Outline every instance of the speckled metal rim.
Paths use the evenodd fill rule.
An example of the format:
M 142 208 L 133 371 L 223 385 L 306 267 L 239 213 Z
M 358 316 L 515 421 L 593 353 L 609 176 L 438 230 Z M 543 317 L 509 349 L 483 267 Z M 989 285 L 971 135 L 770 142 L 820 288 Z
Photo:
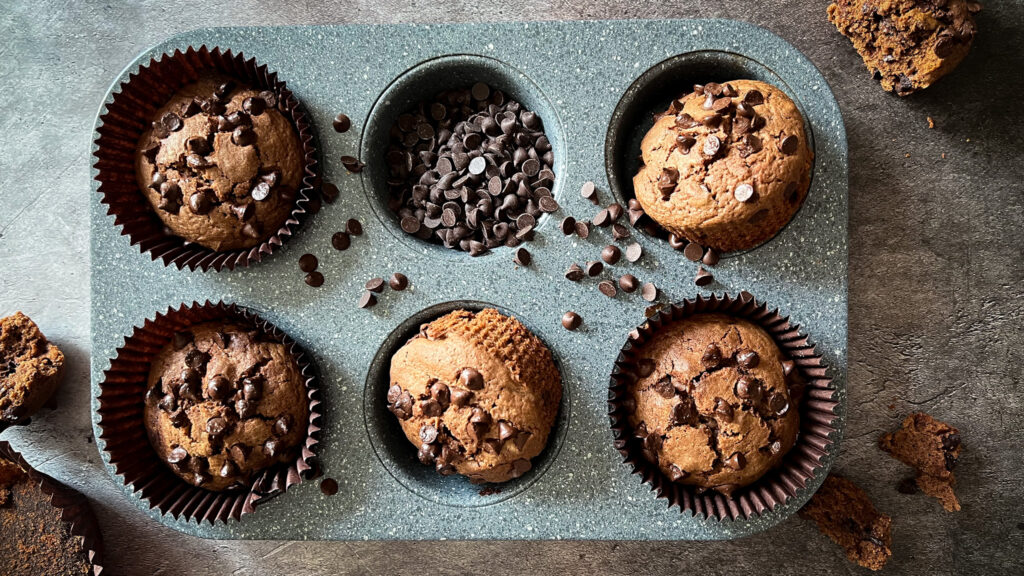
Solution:
M 429 252 L 432 257 L 441 257 L 453 263 L 462 263 L 473 257 L 463 251 L 446 248 L 441 244 L 422 240 L 401 230 L 397 217 L 387 206 L 386 163 L 382 161 L 389 140 L 389 132 L 398 116 L 425 99 L 445 90 L 457 89 L 481 81 L 499 89 L 539 115 L 555 156 L 553 168 L 556 176 L 550 191 L 557 202 L 562 198 L 565 178 L 558 175 L 565 174 L 566 142 L 562 125 L 556 108 L 542 90 L 528 75 L 509 63 L 488 56 L 464 53 L 441 55 L 421 62 L 401 73 L 380 93 L 367 116 L 359 145 L 361 158 L 368 164 L 362 173 L 363 190 L 376 216 L 393 236 L 408 247 Z M 545 212 L 538 219 L 535 231 L 541 233 L 553 218 Z M 508 247 L 499 246 L 480 256 L 506 252 Z
M 98 404 L 100 449 L 125 485 L 130 485 L 149 506 L 174 517 L 210 523 L 237 520 L 254 511 L 257 506 L 283 493 L 292 486 L 315 475 L 318 463 L 314 451 L 319 442 L 321 423 L 319 380 L 309 355 L 283 331 L 254 313 L 234 304 L 208 302 L 182 306 L 144 321 L 143 326 L 134 328 L 117 352 L 99 387 Z M 294 463 L 270 467 L 254 479 L 247 491 L 213 492 L 187 484 L 159 460 L 149 441 L 143 422 L 144 398 L 151 361 L 170 341 L 174 333 L 194 324 L 222 319 L 251 325 L 273 339 L 281 342 L 294 357 L 305 380 L 309 409 L 306 438 Z
M 737 298 L 727 295 L 694 298 L 665 307 L 631 332 L 614 365 L 609 391 L 609 413 L 615 446 L 626 464 L 649 485 L 658 498 L 664 498 L 683 512 L 689 511 L 699 517 L 723 520 L 749 519 L 785 504 L 815 478 L 823 478 L 829 467 L 828 453 L 838 453 L 839 432 L 834 424 L 837 419 L 836 391 L 824 362 L 807 335 L 778 312 L 745 294 Z M 764 329 L 788 358 L 792 359 L 807 382 L 800 403 L 800 432 L 795 444 L 786 455 L 780 465 L 752 484 L 736 491 L 730 498 L 713 491 L 698 492 L 695 487 L 673 482 L 643 456 L 641 442 L 632 432 L 625 401 L 628 397 L 628 387 L 632 380 L 635 347 L 651 339 L 664 325 L 700 313 L 721 313 L 748 320 Z
M 385 400 L 388 386 L 391 356 L 417 332 L 420 326 L 456 310 L 468 310 L 476 312 L 490 308 L 519 321 L 547 346 L 561 377 L 564 371 L 558 356 L 521 315 L 505 307 L 479 301 L 461 300 L 435 304 L 419 311 L 399 324 L 381 344 L 368 371 L 363 396 L 363 412 L 369 441 L 379 461 L 392 477 L 407 490 L 428 501 L 449 506 L 470 508 L 494 505 L 524 493 L 546 473 L 557 459 L 564 445 L 571 422 L 572 389 L 563 375 L 561 380 L 562 396 L 559 408 L 544 450 L 531 460 L 533 467 L 522 477 L 491 486 L 500 488 L 500 493 L 480 494 L 481 487 L 470 483 L 467 478 L 457 475 L 443 476 L 417 461 L 415 448 L 406 439 L 396 418 L 388 411 Z
M 103 549 L 102 536 L 96 518 L 86 497 L 49 476 L 36 470 L 6 441 L 0 441 L 0 457 L 12 462 L 23 470 L 33 482 L 37 484 L 44 493 L 50 496 L 50 504 L 61 511 L 61 519 L 67 526 L 69 532 L 73 535 L 81 538 L 81 548 L 87 559 L 93 576 L 101 576 L 106 573 L 103 566 Z
M 740 79 L 758 80 L 779 88 L 794 102 L 802 117 L 804 130 L 813 156 L 807 190 L 812 190 L 817 160 L 814 131 L 804 106 L 797 94 L 775 70 L 750 56 L 726 50 L 703 49 L 674 55 L 653 65 L 636 78 L 622 95 L 611 116 L 604 146 L 606 174 L 612 194 L 624 205 L 634 197 L 632 178 L 636 172 L 630 160 L 639 156 L 640 141 L 653 123 L 646 120 L 654 114 L 664 112 L 670 101 L 680 93 L 689 90 L 684 80 L 725 82 Z M 668 233 L 646 215 L 634 228 L 660 241 L 667 241 Z M 721 258 L 732 258 L 758 249 L 773 241 L 798 217 L 804 205 L 801 205 L 786 224 L 770 238 L 751 248 L 721 254 Z M 687 74 L 682 81 L 678 76 L 681 70 Z M 665 87 L 664 82 L 671 85 L 671 92 Z M 644 222 L 652 226 L 654 230 L 648 230 Z
M 179 50 L 143 65 L 112 93 L 112 100 L 100 115 L 94 155 L 98 190 L 121 232 L 144 253 L 148 252 L 153 260 L 160 258 L 165 265 L 174 264 L 178 269 L 229 270 L 261 261 L 294 233 L 306 215 L 320 169 L 311 125 L 298 100 L 266 65 L 260 65 L 252 58 L 246 60 L 243 54 L 215 47 L 210 51 L 204 44 L 198 50 L 190 46 L 184 53 Z M 196 80 L 205 72 L 214 72 L 237 78 L 259 88 L 273 90 L 278 94 L 279 110 L 292 120 L 304 150 L 304 176 L 289 218 L 278 230 L 257 246 L 246 249 L 218 252 L 169 233 L 137 186 L 135 174 L 135 153 L 138 140 L 144 131 L 149 117 L 181 87 Z

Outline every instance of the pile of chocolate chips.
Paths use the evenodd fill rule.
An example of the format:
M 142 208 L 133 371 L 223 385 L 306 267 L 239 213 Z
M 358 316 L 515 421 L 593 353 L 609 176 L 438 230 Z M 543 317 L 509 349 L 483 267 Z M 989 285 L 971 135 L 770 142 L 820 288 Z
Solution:
M 411 235 L 477 256 L 501 245 L 513 247 L 531 238 L 538 219 L 544 212 L 554 212 L 559 208 L 551 193 L 554 180 L 552 147 L 544 132 L 540 117 L 503 93 L 478 82 L 470 88 L 442 92 L 433 101 L 420 103 L 414 110 L 399 116 L 390 133 L 390 144 L 385 157 L 389 172 L 389 208 L 399 216 L 401 229 Z

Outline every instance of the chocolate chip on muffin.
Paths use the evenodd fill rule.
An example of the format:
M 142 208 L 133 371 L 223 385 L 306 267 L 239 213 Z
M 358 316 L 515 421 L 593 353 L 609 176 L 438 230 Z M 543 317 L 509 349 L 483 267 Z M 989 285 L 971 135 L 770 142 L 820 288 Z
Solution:
M 867 67 L 886 90 L 904 96 L 928 87 L 955 68 L 968 53 L 976 33 L 974 14 L 982 9 L 978 2 L 963 0 L 837 0 L 828 7 L 828 20 L 851 41 Z
M 246 486 L 261 470 L 293 458 L 306 435 L 309 414 L 304 381 L 295 358 L 282 343 L 266 339 L 260 331 L 234 323 L 215 321 L 196 325 L 176 334 L 154 359 L 149 374 L 145 405 L 145 423 L 151 444 L 160 458 L 179 476 L 191 484 L 214 491 Z
M 17 424 L 32 416 L 50 399 L 57 387 L 63 374 L 64 356 L 57 346 L 49 342 L 32 320 L 20 312 L 0 320 L 0 428 L 8 424 Z
M 504 482 L 522 475 L 533 467 L 531 460 L 543 451 L 558 411 L 562 392 L 560 375 L 548 348 L 519 321 L 490 308 L 477 312 L 458 310 L 422 326 L 420 332 L 397 351 L 391 360 L 390 379 L 387 401 L 389 408 L 398 419 L 407 439 L 418 449 L 418 460 L 445 475 L 457 473 L 467 476 L 473 483 Z
M 138 143 L 135 165 L 138 186 L 166 227 L 176 235 L 216 251 L 227 251 L 254 247 L 273 235 L 290 217 L 303 177 L 304 151 L 295 127 L 277 108 L 278 98 L 275 92 L 258 90 L 222 76 L 207 76 L 182 88 L 153 115 L 150 128 L 143 133 Z
M 957 429 L 924 413 L 913 413 L 906 417 L 899 428 L 894 432 L 884 434 L 879 441 L 880 447 L 902 462 L 915 468 L 917 474 L 915 479 L 917 486 L 922 492 L 939 500 L 947 511 L 960 511 L 960 504 L 953 490 L 956 480 L 953 471 L 959 460 L 962 448 L 961 436 Z
M 754 482 L 779 463 L 795 442 L 799 426 L 798 407 L 799 385 L 785 369 L 786 360 L 775 343 L 766 332 L 748 321 L 726 315 L 705 313 L 677 320 L 663 326 L 656 335 L 635 350 L 634 380 L 628 387 L 629 422 L 636 436 L 642 440 L 644 457 L 656 466 L 672 481 L 695 486 L 699 489 L 713 489 L 727 495 Z
M 787 224 L 802 204 L 808 191 L 813 157 L 800 113 L 792 100 L 778 88 L 759 81 L 738 80 L 722 84 L 695 85 L 693 91 L 675 100 L 640 142 L 643 165 L 633 179 L 634 192 L 643 212 L 669 233 L 720 252 L 749 249 L 773 237 Z
M 814 521 L 820 530 L 837 544 L 843 547 L 849 560 L 872 570 L 880 570 L 892 554 L 891 517 L 877 511 L 866 493 L 846 478 L 830 474 L 814 496 L 799 512 L 802 517 Z

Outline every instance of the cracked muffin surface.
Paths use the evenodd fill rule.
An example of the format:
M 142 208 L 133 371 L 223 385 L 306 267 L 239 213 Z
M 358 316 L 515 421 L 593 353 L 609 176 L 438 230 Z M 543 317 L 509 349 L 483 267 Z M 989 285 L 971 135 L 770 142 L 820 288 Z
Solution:
M 976 33 L 974 14 L 982 9 L 978 2 L 959 0 L 839 0 L 832 3 L 827 10 L 829 21 L 845 36 L 849 39 L 869 70 L 885 90 L 904 96 L 928 87 L 957 66 L 969 51 Z
M 291 460 L 306 436 L 309 412 L 305 384 L 296 360 L 281 342 L 268 339 L 254 327 L 226 322 L 206 322 L 177 333 L 151 363 L 145 404 L 145 423 L 151 444 L 160 458 L 176 474 L 191 484 L 214 491 L 246 486 L 262 469 Z
M 736 489 L 751 484 L 779 463 L 795 442 L 799 426 L 798 408 L 800 387 L 792 361 L 786 359 L 768 334 L 750 322 L 726 315 L 705 313 L 691 316 L 664 325 L 657 334 L 633 352 L 635 379 L 628 388 L 629 420 L 635 435 L 642 439 L 644 457 L 657 466 L 671 481 L 730 494 Z
M 16 424 L 30 417 L 46 404 L 59 384 L 64 369 L 64 356 L 57 346 L 48 341 L 33 321 L 21 311 L 0 320 L 0 423 Z
M 210 76 L 182 88 L 154 114 L 151 126 L 140 137 L 135 157 L 136 175 L 138 186 L 166 227 L 176 235 L 216 251 L 251 248 L 273 235 L 288 220 L 300 187 L 304 170 L 304 151 L 295 128 L 289 119 L 277 109 L 278 95 L 273 91 L 250 88 L 226 77 Z
M 677 98 L 646 134 L 641 143 L 642 166 L 633 179 L 635 195 L 647 215 L 669 232 L 705 247 L 723 251 L 749 249 L 771 238 L 788 223 L 804 201 L 809 187 L 813 155 L 805 132 L 802 117 L 793 101 L 783 91 L 766 83 L 749 80 L 738 80 L 721 84 L 694 85 L 694 91 Z
M 406 437 L 418 450 L 419 461 L 445 475 L 459 473 L 476 483 L 507 481 L 520 476 L 532 468 L 531 460 L 543 451 L 558 411 L 562 393 L 561 377 L 548 348 L 519 321 L 490 308 L 477 312 L 457 310 L 422 326 L 419 332 L 392 356 L 387 400 L 389 408 L 398 419 Z

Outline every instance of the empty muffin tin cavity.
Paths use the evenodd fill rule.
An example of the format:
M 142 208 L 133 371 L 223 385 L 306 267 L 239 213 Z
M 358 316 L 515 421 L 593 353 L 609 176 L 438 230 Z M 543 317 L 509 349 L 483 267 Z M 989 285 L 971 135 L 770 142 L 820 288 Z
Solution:
M 560 198 L 565 163 L 564 136 L 554 108 L 536 84 L 520 71 L 496 59 L 473 55 L 446 55 L 425 61 L 401 74 L 380 95 L 370 112 L 360 146 L 361 157 L 366 164 L 363 174 L 363 185 L 371 206 L 386 228 L 406 245 L 432 255 L 441 254 L 454 258 L 465 258 L 469 256 L 458 249 L 447 248 L 433 239 L 428 241 L 407 233 L 402 228 L 399 216 L 389 205 L 389 164 L 386 159 L 392 129 L 402 115 L 414 110 L 420 102 L 431 102 L 440 92 L 468 88 L 483 82 L 493 91 L 500 91 L 509 99 L 518 101 L 524 109 L 534 112 L 540 118 L 553 155 L 554 182 L 548 187 L 557 202 Z M 549 218 L 547 212 L 538 217 L 535 229 L 541 228 Z M 481 185 L 485 190 L 489 180 L 485 177 Z M 498 246 L 493 251 L 502 251 L 505 246 Z
M 499 484 L 474 485 L 466 477 L 456 474 L 445 476 L 438 473 L 433 467 L 422 464 L 417 458 L 417 449 L 407 440 L 396 416 L 388 409 L 387 394 L 390 384 L 390 365 L 392 356 L 411 338 L 419 332 L 421 326 L 455 310 L 479 311 L 489 307 L 517 319 L 529 329 L 530 325 L 523 317 L 503 307 L 483 302 L 458 300 L 437 304 L 416 313 L 397 326 L 382 343 L 369 368 L 363 396 L 365 423 L 370 442 L 379 460 L 393 477 L 409 491 L 429 501 L 448 506 L 465 507 L 478 507 L 491 505 L 511 498 L 525 491 L 546 472 L 557 457 L 569 426 L 570 408 L 570 392 L 563 376 L 562 387 L 563 392 L 558 414 L 543 452 L 531 460 L 532 468 L 521 477 Z M 562 374 L 561 367 L 552 350 L 556 365 Z
M 665 112 L 673 100 L 691 91 L 694 84 L 719 83 L 742 79 L 758 80 L 778 87 L 794 101 L 801 114 L 811 150 L 815 151 L 813 134 L 807 114 L 793 90 L 770 68 L 751 58 L 731 52 L 711 50 L 684 53 L 664 60 L 645 71 L 628 88 L 613 111 L 605 139 L 605 167 L 611 191 L 618 202 L 625 206 L 634 197 L 633 179 L 640 167 L 640 143 L 654 123 L 654 116 Z M 668 233 L 646 216 L 643 221 L 651 223 L 651 227 L 637 225 L 637 230 L 667 241 Z M 732 257 L 751 250 L 729 252 L 722 257 Z M 813 190 L 814 163 L 811 164 L 811 178 Z

